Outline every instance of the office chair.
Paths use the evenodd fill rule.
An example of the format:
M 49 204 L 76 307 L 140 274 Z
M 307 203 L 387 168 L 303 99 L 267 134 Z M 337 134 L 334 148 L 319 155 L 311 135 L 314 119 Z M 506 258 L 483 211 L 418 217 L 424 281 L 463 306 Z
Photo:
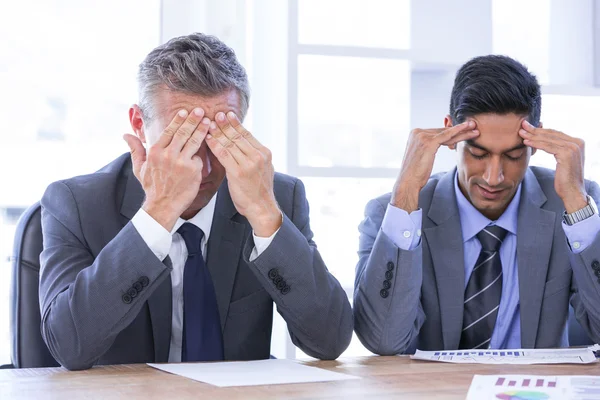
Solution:
M 12 259 L 12 269 L 10 303 L 11 357 L 13 367 L 18 368 L 54 367 L 60 366 L 51 355 L 41 335 L 41 320 L 38 297 L 40 263 L 39 258 L 42 249 L 41 206 L 37 202 L 27 210 L 20 218 L 17 224 L 15 235 Z

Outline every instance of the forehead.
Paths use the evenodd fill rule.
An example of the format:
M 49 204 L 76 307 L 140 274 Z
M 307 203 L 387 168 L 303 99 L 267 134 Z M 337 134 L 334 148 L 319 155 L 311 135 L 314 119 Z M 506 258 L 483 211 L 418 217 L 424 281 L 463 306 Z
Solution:
M 481 114 L 468 118 L 476 122 L 477 128 L 481 135 L 474 140 L 475 143 L 491 150 L 500 150 L 513 147 L 522 143 L 523 141 L 518 132 L 521 128 L 522 121 L 526 118 L 524 116 L 510 113 L 505 115 L 493 114 Z
M 223 93 L 213 97 L 206 97 L 168 90 L 162 90 L 158 92 L 155 99 L 157 111 L 162 118 L 172 119 L 177 111 L 184 109 L 190 112 L 195 108 L 199 107 L 203 109 L 207 118 L 214 120 L 215 116 L 218 112 L 227 112 L 232 111 L 241 117 L 240 112 L 240 100 L 236 89 L 232 89 Z

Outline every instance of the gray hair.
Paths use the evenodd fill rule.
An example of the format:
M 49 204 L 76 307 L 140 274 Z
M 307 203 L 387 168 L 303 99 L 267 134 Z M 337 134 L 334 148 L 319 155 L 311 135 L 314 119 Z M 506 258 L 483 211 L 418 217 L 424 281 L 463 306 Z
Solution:
M 153 106 L 153 100 L 157 92 L 162 88 L 166 87 L 171 90 L 204 97 L 213 97 L 235 88 L 239 94 L 240 102 L 241 121 L 245 117 L 249 104 L 250 91 L 246 71 L 237 59 L 234 51 L 216 37 L 200 33 L 194 33 L 189 35 L 174 38 L 152 50 L 140 65 L 138 74 L 139 96 L 139 105 L 143 116 L 149 120 L 154 119 L 156 115 Z

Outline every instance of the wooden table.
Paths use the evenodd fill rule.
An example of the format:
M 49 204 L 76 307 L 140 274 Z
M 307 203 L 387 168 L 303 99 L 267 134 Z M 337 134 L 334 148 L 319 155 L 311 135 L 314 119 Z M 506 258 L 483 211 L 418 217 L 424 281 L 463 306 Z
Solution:
M 587 375 L 600 375 L 600 364 L 576 365 L 501 365 L 449 364 L 410 360 L 407 356 L 389 357 L 375 357 L 343 358 L 336 361 L 302 361 L 303 364 L 359 376 L 364 379 L 357 380 L 316 383 L 243 387 L 220 388 L 174 375 L 154 369 L 143 364 L 94 367 L 90 370 L 73 372 L 60 368 L 0 370 L 0 399 L 32 399 L 36 400 L 55 399 L 68 400 L 81 398 L 90 399 L 208 399 L 212 398 L 233 399 L 362 399 L 370 398 L 389 399 L 465 399 L 473 374 Z

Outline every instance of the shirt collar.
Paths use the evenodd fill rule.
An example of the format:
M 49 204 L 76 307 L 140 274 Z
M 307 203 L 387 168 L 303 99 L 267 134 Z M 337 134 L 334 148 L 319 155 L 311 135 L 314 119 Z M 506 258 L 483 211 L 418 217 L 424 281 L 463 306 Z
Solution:
M 176 232 L 183 224 L 187 222 L 192 224 L 196 226 L 202 230 L 204 234 L 203 240 L 204 242 L 208 241 L 212 225 L 218 191 L 211 199 L 208 204 L 199 211 L 195 216 L 188 220 L 185 220 L 179 217 L 171 233 L 172 234 Z
M 519 184 L 518 188 L 513 198 L 504 212 L 497 221 L 492 221 L 479 212 L 467 199 L 461 191 L 458 182 L 458 173 L 455 174 L 454 184 L 462 231 L 463 241 L 466 242 L 474 237 L 484 228 L 489 225 L 496 225 L 505 229 L 516 236 L 517 230 L 517 226 L 518 208 L 520 201 L 521 190 L 522 184 Z

